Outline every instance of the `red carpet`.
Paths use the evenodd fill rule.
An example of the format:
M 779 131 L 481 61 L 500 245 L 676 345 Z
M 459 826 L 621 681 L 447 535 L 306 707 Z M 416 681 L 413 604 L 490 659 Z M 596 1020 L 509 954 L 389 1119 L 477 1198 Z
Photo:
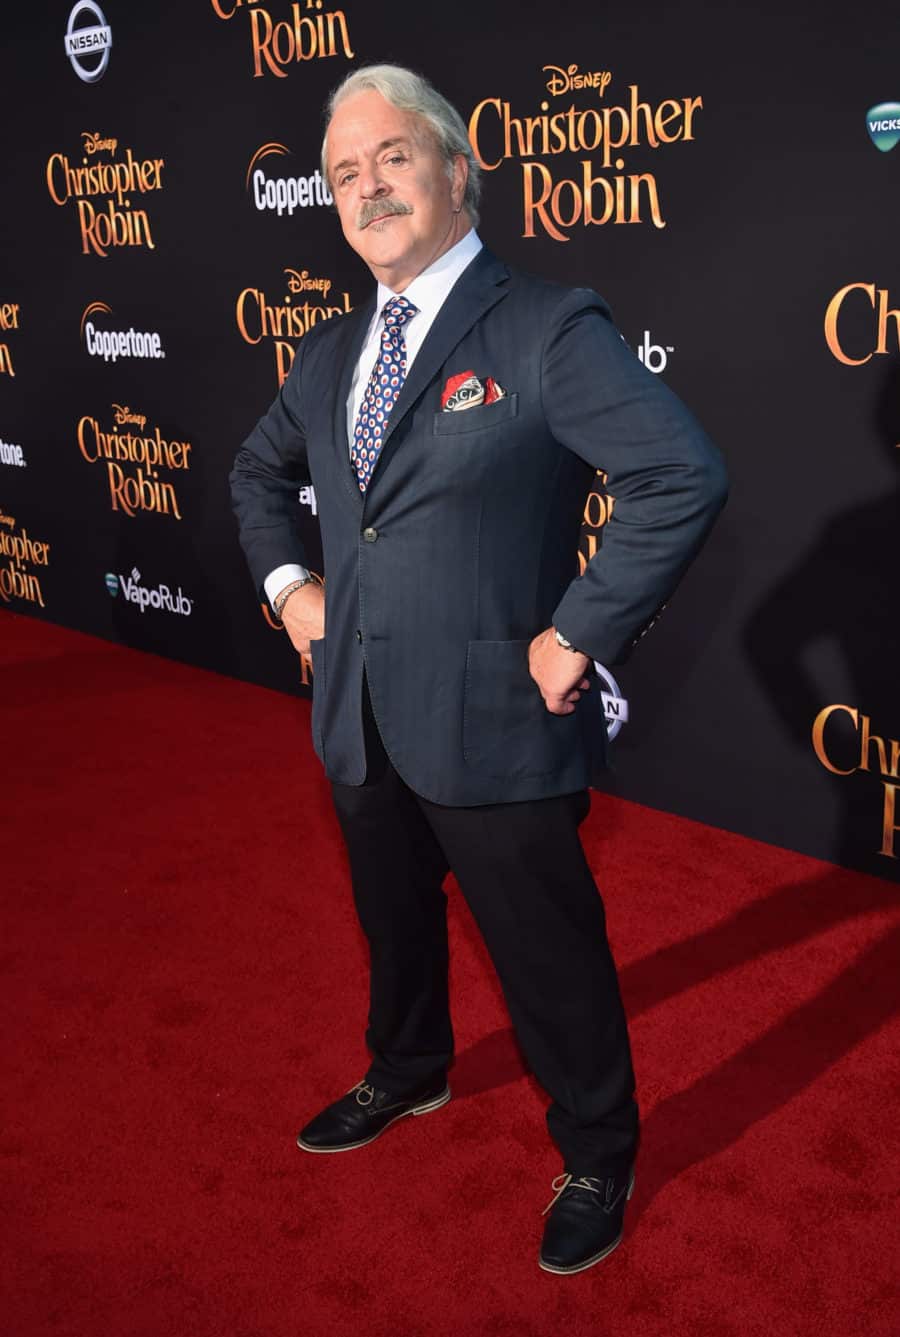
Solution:
M 544 1098 L 523 1072 L 489 965 L 458 894 L 453 899 L 453 993 L 459 1054 L 448 1108 L 401 1125 L 371 1147 L 339 1158 L 306 1156 L 293 1145 L 299 1124 L 364 1072 L 365 958 L 325 784 L 308 742 L 308 704 L 4 612 L 0 617 L 0 698 L 5 706 L 3 1026 L 3 1291 L 0 1330 L 9 1337 L 492 1337 L 840 1337 L 900 1333 L 896 1021 L 900 905 L 896 886 L 627 803 L 597 796 L 585 838 L 604 893 L 632 1029 L 645 1135 L 623 1246 L 605 1263 L 576 1278 L 549 1277 L 535 1266 L 543 1209 L 559 1166 L 543 1125 Z

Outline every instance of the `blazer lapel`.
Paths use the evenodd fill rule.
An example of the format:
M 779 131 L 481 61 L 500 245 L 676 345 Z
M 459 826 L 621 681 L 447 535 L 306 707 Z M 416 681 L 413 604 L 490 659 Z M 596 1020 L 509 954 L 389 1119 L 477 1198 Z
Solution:
M 352 498 L 357 506 L 362 509 L 364 499 L 350 460 L 350 445 L 347 428 L 347 402 L 353 375 L 375 307 L 374 294 L 364 305 L 348 315 L 341 318 L 340 340 L 335 351 L 335 365 L 340 368 L 336 383 L 333 413 L 332 441 L 338 457 L 336 462 L 339 476 L 343 479 Z
M 484 247 L 474 258 L 455 284 L 434 321 L 418 353 L 398 396 L 385 429 L 382 446 L 369 486 L 369 491 L 392 453 L 392 437 L 398 425 L 431 383 L 453 349 L 480 318 L 506 295 L 509 270 Z

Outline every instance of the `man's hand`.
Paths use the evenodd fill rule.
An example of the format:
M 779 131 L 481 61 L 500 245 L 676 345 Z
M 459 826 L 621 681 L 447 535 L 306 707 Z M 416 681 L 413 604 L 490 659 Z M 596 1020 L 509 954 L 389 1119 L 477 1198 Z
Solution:
M 586 654 L 565 649 L 557 641 L 554 627 L 550 627 L 533 639 L 529 647 L 529 670 L 541 693 L 548 711 L 560 715 L 571 714 L 574 710 L 582 692 L 589 689 L 590 684 L 584 673 L 591 660 Z
M 282 622 L 295 649 L 302 654 L 309 653 L 310 641 L 322 638 L 324 634 L 325 612 L 324 590 L 319 584 L 311 581 L 289 595 L 282 609 Z

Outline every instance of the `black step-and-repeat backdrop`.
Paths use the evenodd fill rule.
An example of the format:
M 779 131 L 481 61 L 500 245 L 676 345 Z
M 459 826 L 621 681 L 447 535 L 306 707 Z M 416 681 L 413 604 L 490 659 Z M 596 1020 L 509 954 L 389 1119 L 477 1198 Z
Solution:
M 659 623 L 605 686 L 616 739 L 610 789 L 642 802 L 896 879 L 900 865 L 900 725 L 896 599 L 900 508 L 900 277 L 896 262 L 900 156 L 900 63 L 884 5 L 547 3 L 363 4 L 355 0 L 55 0 L 5 14 L 0 292 L 0 605 L 291 692 L 309 691 L 310 674 L 259 607 L 237 546 L 225 479 L 236 447 L 276 392 L 306 331 L 364 301 L 371 279 L 343 242 L 318 161 L 327 91 L 356 65 L 390 59 L 421 69 L 462 109 L 485 174 L 482 238 L 508 262 L 604 293 L 635 353 L 691 405 L 730 461 L 733 497 L 710 543 Z M 597 553 L 613 500 L 599 479 L 586 507 L 581 562 Z M 317 561 L 316 496 L 307 488 L 296 499 Z

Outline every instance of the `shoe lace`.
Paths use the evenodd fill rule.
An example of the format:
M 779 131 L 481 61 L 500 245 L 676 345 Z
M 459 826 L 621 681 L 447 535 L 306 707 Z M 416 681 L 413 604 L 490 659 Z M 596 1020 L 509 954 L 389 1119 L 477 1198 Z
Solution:
M 375 1097 L 375 1089 L 363 1080 L 355 1085 L 348 1094 L 355 1092 L 357 1103 L 364 1107 L 370 1105 Z
M 554 1192 L 554 1196 L 543 1211 L 543 1215 L 547 1214 L 568 1189 L 582 1189 L 597 1194 L 604 1194 L 604 1210 L 611 1211 L 618 1200 L 627 1190 L 627 1184 L 614 1199 L 615 1178 L 602 1179 L 588 1176 L 575 1177 L 571 1173 L 565 1172 L 553 1179 L 551 1186 Z

